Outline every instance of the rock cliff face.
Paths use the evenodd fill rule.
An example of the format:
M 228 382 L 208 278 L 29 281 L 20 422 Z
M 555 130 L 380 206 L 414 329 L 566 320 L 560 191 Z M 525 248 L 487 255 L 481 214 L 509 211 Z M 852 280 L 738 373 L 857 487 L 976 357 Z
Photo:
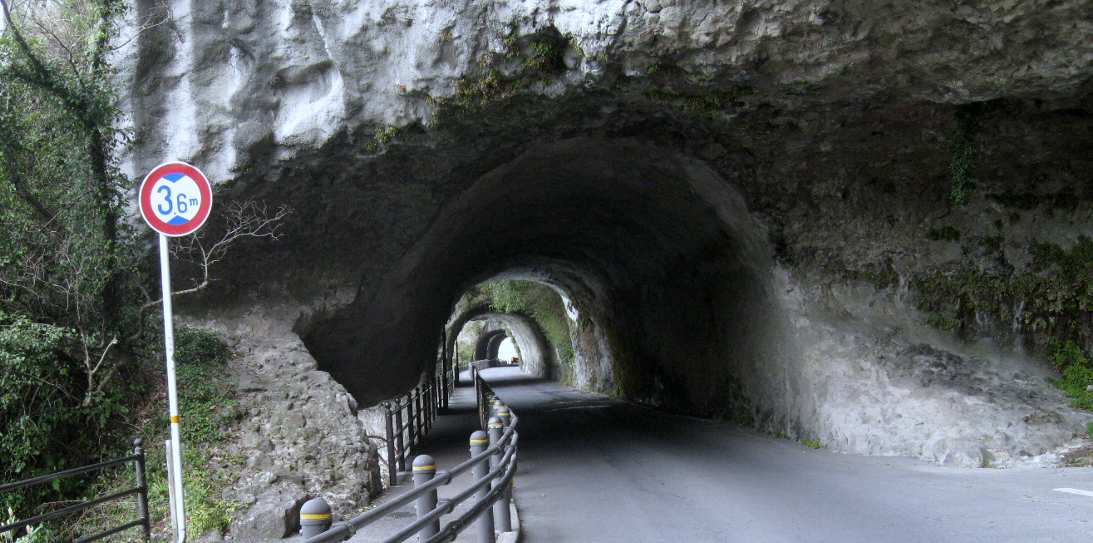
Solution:
M 325 372 L 320 371 L 299 338 L 278 324 L 278 319 L 252 314 L 197 323 L 218 330 L 233 343 L 233 350 L 239 355 L 230 377 L 235 380 L 240 397 L 240 407 L 246 414 L 240 428 L 237 453 L 246 458 L 239 480 L 224 496 L 244 509 L 231 526 L 232 539 L 243 541 L 260 541 L 278 539 L 295 534 L 299 529 L 299 507 L 310 497 L 323 496 L 340 516 L 351 514 L 382 490 L 381 461 L 375 437 L 383 437 L 383 417 L 377 420 L 373 410 L 360 410 L 355 400 Z
M 564 291 L 580 315 L 574 336 L 579 384 L 674 409 L 732 418 L 792 437 L 810 437 L 847 452 L 912 455 L 958 465 L 1001 465 L 1052 453 L 1076 439 L 1085 419 L 1049 383 L 1043 352 L 1050 339 L 1067 336 L 1090 346 L 1089 237 L 1093 231 L 1093 98 L 1093 17 L 1085 0 L 893 3 L 811 0 L 547 2 L 543 1 L 196 2 L 139 0 L 125 32 L 169 14 L 171 24 L 142 33 L 117 53 L 127 108 L 136 138 L 126 166 L 135 178 L 168 157 L 195 162 L 220 185 L 220 201 L 256 198 L 296 209 L 285 240 L 233 258 L 215 293 L 190 304 L 190 312 L 230 323 L 255 307 L 284 330 L 364 406 L 403 391 L 435 360 L 440 333 L 465 289 L 493 277 L 534 278 Z M 260 369 L 261 379 L 284 378 Z

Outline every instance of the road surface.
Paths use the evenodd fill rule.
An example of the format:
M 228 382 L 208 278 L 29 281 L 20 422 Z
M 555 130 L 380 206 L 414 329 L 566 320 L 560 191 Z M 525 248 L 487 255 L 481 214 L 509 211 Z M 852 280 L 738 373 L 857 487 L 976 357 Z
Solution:
M 520 465 L 515 489 L 527 543 L 580 542 L 914 542 L 1078 542 L 1093 543 L 1093 468 L 948 469 L 911 459 L 853 456 L 812 449 L 727 424 L 674 416 L 597 395 L 577 392 L 555 383 L 529 380 L 514 368 L 493 368 L 482 373 L 502 399 L 516 410 L 520 418 Z M 1077 493 L 1061 492 L 1058 488 L 1076 489 Z

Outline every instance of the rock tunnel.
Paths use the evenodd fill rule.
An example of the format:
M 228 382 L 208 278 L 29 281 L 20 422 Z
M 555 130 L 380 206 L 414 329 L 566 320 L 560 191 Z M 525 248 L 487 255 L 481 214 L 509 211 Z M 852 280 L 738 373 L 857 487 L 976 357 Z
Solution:
M 496 359 L 501 342 L 508 337 L 507 331 L 502 330 L 492 330 L 481 335 L 476 345 L 475 354 L 475 360 L 479 360 Z
M 530 279 L 553 286 L 570 300 L 580 318 L 575 327 L 582 366 L 577 372 L 584 384 L 683 410 L 708 414 L 719 413 L 738 403 L 741 383 L 781 390 L 788 381 L 784 370 L 785 342 L 776 339 L 785 322 L 771 298 L 771 268 L 762 233 L 731 186 L 702 163 L 661 148 L 629 139 L 574 138 L 532 148 L 482 176 L 443 210 L 424 235 L 386 277 L 375 298 L 342 311 L 335 319 L 384 324 L 362 329 L 346 349 L 366 355 L 319 357 L 320 363 L 359 396 L 366 398 L 370 391 L 354 383 L 372 381 L 388 358 L 427 360 L 436 345 L 401 341 L 406 337 L 433 337 L 449 318 L 454 304 L 467 288 L 490 278 Z M 338 330 L 335 326 L 319 325 L 309 337 L 309 345 L 332 345 L 335 338 L 320 336 L 319 330 Z M 407 364 L 403 375 L 392 375 L 392 384 L 406 384 L 420 369 Z M 490 337 L 483 337 L 477 356 L 487 356 Z
M 299 3 L 182 6 L 176 33 L 142 33 L 121 51 L 126 117 L 138 137 L 124 165 L 135 177 L 169 155 L 199 163 L 219 183 L 218 202 L 260 201 L 294 210 L 281 239 L 254 244 L 225 264 L 209 293 L 179 303 L 184 310 L 241 333 L 302 346 L 293 353 L 331 376 L 363 406 L 412 388 L 470 319 L 494 320 L 513 333 L 529 373 L 556 378 L 572 374 L 571 385 L 691 414 L 726 419 L 795 438 L 815 438 L 840 451 L 907 455 L 968 465 L 1037 455 L 1072 441 L 1083 420 L 1051 386 L 1046 347 L 1063 336 L 1089 346 L 1089 303 L 1080 298 L 1088 263 L 1079 260 L 1093 220 L 1091 92 L 1084 4 L 1068 0 L 1050 8 L 892 4 L 864 9 L 814 2 L 709 6 L 700 3 L 604 2 L 556 12 L 532 2 L 495 9 L 494 3 L 462 3 L 449 13 L 425 2 L 398 2 L 387 10 L 364 3 L 312 8 Z M 565 334 L 467 296 L 482 284 L 526 280 L 555 291 L 565 307 Z M 141 1 L 133 16 L 156 21 L 164 7 Z

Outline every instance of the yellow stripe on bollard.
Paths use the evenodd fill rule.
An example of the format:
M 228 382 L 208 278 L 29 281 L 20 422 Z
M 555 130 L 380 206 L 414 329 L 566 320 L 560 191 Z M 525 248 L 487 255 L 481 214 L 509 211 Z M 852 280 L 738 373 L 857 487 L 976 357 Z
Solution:
M 435 465 L 423 465 L 421 466 L 413 466 L 413 471 L 435 471 Z
M 175 424 L 179 424 L 180 422 L 180 416 L 176 415 L 172 415 L 171 417 L 170 415 L 170 423 Z
M 332 513 L 301 513 L 301 520 L 327 520 L 332 518 Z

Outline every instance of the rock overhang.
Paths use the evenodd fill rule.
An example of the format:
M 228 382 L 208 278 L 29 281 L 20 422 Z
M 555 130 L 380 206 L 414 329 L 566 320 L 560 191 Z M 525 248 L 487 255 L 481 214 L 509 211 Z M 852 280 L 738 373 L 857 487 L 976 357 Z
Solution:
M 325 367 L 359 364 L 358 377 L 343 376 L 361 399 L 380 397 L 408 384 L 432 357 L 432 339 L 462 289 L 505 272 L 540 277 L 560 286 L 600 328 L 615 358 L 632 361 L 639 378 L 618 377 L 633 396 L 655 402 L 683 396 L 677 407 L 716 415 L 727 408 L 706 398 L 748 397 L 753 404 L 732 406 L 780 432 L 840 435 L 853 426 L 822 414 L 824 398 L 803 399 L 827 377 L 794 377 L 785 361 L 813 359 L 795 352 L 794 327 L 748 325 L 781 321 L 780 311 L 799 329 L 800 313 L 776 304 L 780 266 L 798 283 L 814 306 L 850 315 L 839 296 L 823 292 L 833 281 L 900 282 L 928 265 L 948 265 L 965 257 L 924 238 L 917 225 L 937 223 L 945 207 L 955 115 L 966 104 L 990 101 L 984 109 L 979 190 L 1004 194 L 1049 168 L 1055 184 L 1074 184 L 1089 163 L 1078 156 L 1090 140 L 1090 59 L 1081 52 L 1090 27 L 1080 2 L 1060 2 L 1045 10 L 1033 6 L 841 5 L 818 1 L 791 3 L 748 2 L 718 9 L 687 3 L 612 2 L 552 12 L 529 4 L 462 2 L 434 11 L 417 2 L 382 2 L 359 6 L 238 4 L 180 9 L 191 17 L 174 21 L 182 41 L 160 34 L 135 40 L 130 103 L 139 137 L 133 167 L 158 162 L 162 151 L 205 164 L 216 179 L 230 179 L 224 198 L 258 198 L 289 203 L 299 211 L 284 246 L 263 246 L 250 264 L 234 264 L 216 305 L 262 303 L 271 296 L 301 308 L 288 316 Z M 760 361 L 694 385 L 686 380 L 741 336 L 772 345 L 771 329 L 787 348 L 739 355 Z M 1082 203 L 1071 218 L 1022 212 L 1064 243 L 1090 221 Z M 983 237 L 997 236 L 990 225 L 1015 212 L 977 204 L 986 220 L 960 225 Z M 523 226 L 514 217 L 478 221 L 486 204 L 526 208 Z M 668 182 L 644 185 L 611 171 L 643 169 Z M 653 346 L 633 338 L 659 335 L 701 339 Z M 536 52 L 550 42 L 561 48 L 550 52 L 549 71 L 537 69 Z M 556 209 L 586 211 L 564 231 Z M 745 284 L 739 292 L 717 294 L 704 284 Z M 628 315 L 627 308 L 641 305 L 668 309 L 644 316 Z M 171 139 L 148 131 L 165 121 L 177 129 Z M 682 174 L 684 161 L 712 171 L 710 176 Z M 694 278 L 663 288 L 664 273 Z M 551 169 L 575 174 L 554 180 L 541 171 Z M 1015 228 L 1005 239 L 1038 239 Z M 649 162 L 675 163 L 666 174 Z M 607 229 L 618 235 L 574 235 Z M 695 265 L 704 251 L 715 263 Z M 157 9 L 140 3 L 137 14 Z

